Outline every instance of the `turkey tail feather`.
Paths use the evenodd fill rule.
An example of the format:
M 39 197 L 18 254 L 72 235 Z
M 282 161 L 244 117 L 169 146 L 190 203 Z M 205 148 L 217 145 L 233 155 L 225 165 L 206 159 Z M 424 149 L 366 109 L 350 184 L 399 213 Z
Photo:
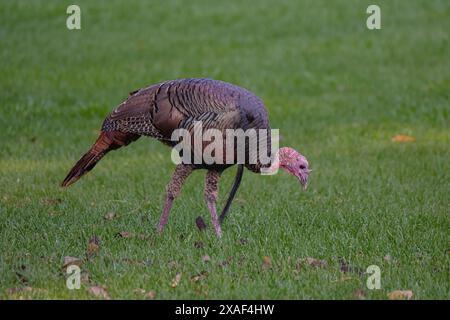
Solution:
M 85 174 L 94 168 L 104 155 L 110 151 L 119 148 L 132 142 L 138 139 L 139 135 L 121 132 L 119 131 L 109 131 L 107 132 L 103 131 L 97 140 L 88 152 L 84 154 L 81 158 L 70 171 L 60 186 L 66 187 L 74 183 Z

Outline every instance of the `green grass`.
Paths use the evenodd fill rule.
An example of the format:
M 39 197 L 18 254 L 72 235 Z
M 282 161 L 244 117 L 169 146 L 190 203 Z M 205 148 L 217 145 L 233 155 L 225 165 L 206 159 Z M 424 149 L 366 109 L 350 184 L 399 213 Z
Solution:
M 92 298 L 86 287 L 97 284 L 106 286 L 111 298 L 142 299 L 133 289 L 154 290 L 158 299 L 193 298 L 352 299 L 356 290 L 363 289 L 367 299 L 386 299 L 388 292 L 399 289 L 413 290 L 415 299 L 449 299 L 449 253 L 450 119 L 450 6 L 448 1 L 376 1 L 382 9 L 382 30 L 370 31 L 365 27 L 366 7 L 374 1 L 207 1 L 79 1 L 82 12 L 82 31 L 70 31 L 65 28 L 66 7 L 74 1 L 1 1 L 0 6 L 0 298 Z M 161 211 L 165 187 L 174 167 L 170 160 L 170 150 L 158 142 L 146 138 L 107 156 L 92 172 L 68 190 L 58 186 L 70 168 L 94 141 L 104 117 L 127 96 L 129 91 L 160 81 L 183 77 L 209 77 L 235 83 L 254 91 L 268 106 L 272 127 L 281 129 L 282 145 L 292 146 L 308 157 L 313 170 L 308 191 L 303 194 L 297 181 L 286 174 L 264 177 L 246 172 L 220 241 L 211 229 L 201 235 L 193 223 L 198 214 L 210 220 L 203 198 L 204 171 L 192 175 L 174 206 L 166 232 L 157 236 L 155 228 Z M 94 234 L 101 240 L 99 254 L 82 265 L 83 272 L 89 274 L 90 282 L 83 282 L 81 290 L 67 290 L 62 266 L 64 255 L 84 258 L 88 241 Z M 366 275 L 340 272 L 339 257 L 364 270 L 372 263 L 381 267 L 381 290 L 367 290 Z M 296 260 L 308 257 L 327 260 L 327 268 L 304 267 L 296 273 Z M 232 182 L 235 168 L 226 172 L 221 185 L 221 206 Z M 394 143 L 390 139 L 398 133 L 416 137 L 413 143 Z M 122 231 L 144 234 L 148 238 L 119 239 L 115 235 Z M 34 291 L 12 294 L 6 289 L 32 286 Z M 190 277 L 202 271 L 209 272 L 207 278 L 195 283 Z M 120 218 L 108 222 L 103 217 L 108 211 L 116 211 Z M 183 273 L 178 288 L 169 285 L 177 273 Z M 263 257 L 271 257 L 272 268 L 262 269 Z M 212 261 L 203 263 L 201 257 L 207 253 Z M 203 249 L 193 246 L 198 241 L 205 243 Z M 390 262 L 383 260 L 386 255 L 393 256 Z

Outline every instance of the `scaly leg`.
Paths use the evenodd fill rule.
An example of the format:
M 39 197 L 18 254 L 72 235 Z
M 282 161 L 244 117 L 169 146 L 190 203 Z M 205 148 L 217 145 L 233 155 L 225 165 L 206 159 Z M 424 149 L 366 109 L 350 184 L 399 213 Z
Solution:
M 216 202 L 218 195 L 218 184 L 220 176 L 220 172 L 211 170 L 209 170 L 206 175 L 205 186 L 204 196 L 209 210 L 211 215 L 212 223 L 214 227 L 217 236 L 220 238 L 222 234 L 221 228 L 219 220 L 216 209 Z
M 182 187 L 187 177 L 192 173 L 193 169 L 193 165 L 178 164 L 170 181 L 166 188 L 166 196 L 163 211 L 160 218 L 159 224 L 157 228 L 158 232 L 162 232 L 164 227 L 167 223 L 170 212 L 174 199 L 179 196 Z

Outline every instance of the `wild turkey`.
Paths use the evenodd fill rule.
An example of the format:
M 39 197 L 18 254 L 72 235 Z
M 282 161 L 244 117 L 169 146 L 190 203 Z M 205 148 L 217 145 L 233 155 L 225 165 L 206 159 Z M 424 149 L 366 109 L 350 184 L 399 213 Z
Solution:
M 174 148 L 177 142 L 170 139 L 175 129 L 187 129 L 192 131 L 194 122 L 200 120 L 204 128 L 214 128 L 223 132 L 227 129 L 270 129 L 266 108 L 261 100 L 251 92 L 238 86 L 217 80 L 192 78 L 167 81 L 131 92 L 128 98 L 123 102 L 104 120 L 100 135 L 89 151 L 76 163 L 62 183 L 63 187 L 69 186 L 94 167 L 103 156 L 110 151 L 125 146 L 143 136 L 153 137 Z M 278 150 L 276 160 L 264 165 L 258 160 L 254 163 L 247 162 L 238 164 L 237 175 L 226 204 L 220 217 L 217 216 L 216 207 L 219 179 L 222 172 L 233 164 L 180 163 L 176 167 L 171 180 L 167 186 L 164 206 L 157 231 L 162 231 L 167 222 L 174 199 L 178 196 L 187 177 L 196 169 L 207 169 L 204 195 L 217 236 L 221 237 L 221 224 L 230 206 L 241 180 L 244 166 L 252 172 L 260 173 L 262 169 L 275 170 L 279 167 L 298 178 L 301 184 L 306 188 L 309 172 L 307 159 L 293 149 L 285 147 Z M 265 141 L 270 152 L 271 140 L 269 134 Z

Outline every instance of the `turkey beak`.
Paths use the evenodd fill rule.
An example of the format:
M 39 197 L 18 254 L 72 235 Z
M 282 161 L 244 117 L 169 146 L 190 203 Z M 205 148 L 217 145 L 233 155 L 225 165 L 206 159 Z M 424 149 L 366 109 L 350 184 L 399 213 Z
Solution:
M 308 182 L 309 174 L 312 170 L 307 170 L 305 171 L 300 171 L 297 176 L 297 179 L 298 177 L 300 183 L 302 186 L 303 191 L 306 191 L 308 186 Z
M 308 175 L 301 173 L 296 177 L 298 178 L 300 183 L 302 186 L 303 191 L 306 191 L 308 184 Z

